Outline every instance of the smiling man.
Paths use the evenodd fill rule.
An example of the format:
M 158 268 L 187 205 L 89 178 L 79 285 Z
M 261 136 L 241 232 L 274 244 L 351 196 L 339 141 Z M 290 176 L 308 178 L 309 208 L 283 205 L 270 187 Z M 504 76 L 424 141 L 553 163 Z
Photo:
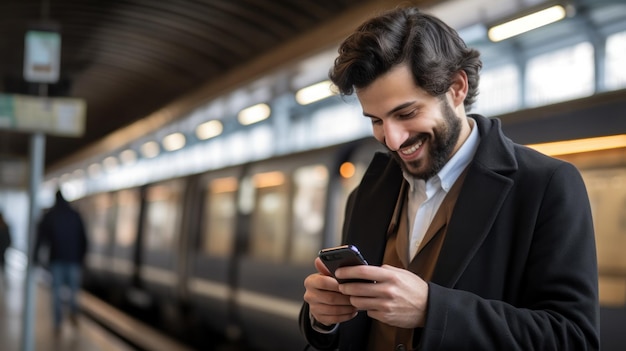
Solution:
M 339 284 L 318 258 L 314 263 L 318 272 L 307 277 L 300 326 L 311 346 L 323 350 L 594 350 L 599 348 L 597 269 L 594 234 L 588 198 L 579 172 L 571 165 L 517 145 L 503 135 L 498 120 L 467 113 L 477 96 L 481 62 L 477 51 L 467 47 L 454 30 L 436 18 L 412 8 L 398 8 L 367 21 L 342 43 L 330 77 L 343 95 L 357 94 L 365 117 L 371 119 L 374 137 L 390 150 L 375 155 L 360 185 L 349 197 L 343 235 L 343 243 L 357 246 L 370 265 L 339 268 L 335 273 L 337 279 L 359 279 L 376 283 L 352 282 Z

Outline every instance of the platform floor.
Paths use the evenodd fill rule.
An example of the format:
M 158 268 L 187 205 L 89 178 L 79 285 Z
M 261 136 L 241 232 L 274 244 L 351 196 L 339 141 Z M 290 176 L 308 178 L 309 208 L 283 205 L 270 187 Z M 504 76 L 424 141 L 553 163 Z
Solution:
M 118 338 L 91 320 L 80 315 L 76 327 L 68 322 L 64 322 L 61 332 L 58 336 L 54 334 L 52 323 L 52 311 L 49 288 L 49 277 L 46 271 L 41 269 L 34 269 L 35 283 L 35 317 L 33 351 L 133 351 L 133 349 Z M 8 255 L 6 271 L 0 274 L 0 350 L 5 351 L 23 351 L 22 329 L 24 310 L 26 271 L 18 252 L 13 252 Z

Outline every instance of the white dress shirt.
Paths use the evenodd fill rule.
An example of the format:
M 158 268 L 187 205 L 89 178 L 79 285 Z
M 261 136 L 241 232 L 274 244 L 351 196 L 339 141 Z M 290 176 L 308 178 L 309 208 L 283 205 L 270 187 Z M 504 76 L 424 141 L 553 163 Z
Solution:
M 479 143 L 480 139 L 476 125 L 473 119 L 468 117 L 472 129 L 470 134 L 466 140 L 459 149 L 437 174 L 426 181 L 414 177 L 404 171 L 404 176 L 409 184 L 407 212 L 408 226 L 410 235 L 409 242 L 409 248 L 407 254 L 410 262 L 416 254 L 425 234 L 441 204 L 446 195 L 457 179 L 473 158 Z

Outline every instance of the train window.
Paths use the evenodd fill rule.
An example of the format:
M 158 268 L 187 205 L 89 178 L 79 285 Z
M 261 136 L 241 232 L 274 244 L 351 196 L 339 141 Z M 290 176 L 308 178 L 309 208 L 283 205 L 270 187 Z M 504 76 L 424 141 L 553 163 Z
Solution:
M 113 225 L 112 218 L 113 220 L 113 202 L 109 193 L 101 193 L 103 194 L 98 194 L 93 197 L 93 215 L 87 220 L 91 236 L 94 246 L 106 246 L 109 242 L 110 244 Z
M 238 188 L 238 180 L 234 177 L 228 177 L 211 180 L 205 198 L 204 217 L 203 251 L 208 254 L 216 256 L 228 256 L 232 251 L 235 234 L 236 198 L 236 192 Z
M 516 64 L 508 64 L 487 70 L 481 73 L 479 86 L 480 96 L 475 105 L 475 110 L 484 115 L 491 116 L 515 110 L 521 106 L 519 83 L 520 77 Z
M 623 253 L 626 243 L 626 168 L 618 168 L 616 169 L 594 169 L 581 171 L 587 187 L 592 207 L 598 256 L 599 276 L 600 304 L 607 306 L 626 306 L 626 257 Z
M 626 70 L 623 69 L 623 63 L 626 62 L 626 31 L 611 35 L 607 38 L 606 45 L 606 62 L 605 81 L 608 89 L 617 89 L 626 87 Z
M 153 186 L 147 189 L 146 198 L 146 206 L 145 239 L 146 247 L 153 250 L 172 250 L 176 235 L 176 231 L 179 226 L 180 215 L 182 203 L 181 202 L 183 189 L 182 182 L 175 180 Z
M 116 238 L 116 246 L 129 247 L 135 242 L 136 237 L 137 223 L 139 218 L 140 204 L 140 197 L 139 190 L 136 189 L 120 190 L 117 195 L 117 209 Z
M 256 258 L 265 259 L 278 262 L 284 260 L 284 255 L 287 245 L 288 221 L 288 187 L 284 173 L 276 171 L 274 172 L 260 173 L 253 175 L 253 182 L 255 189 L 254 211 L 252 213 L 250 232 L 250 245 L 249 252 L 252 257 Z
M 595 87 L 594 62 L 594 49 L 592 43 L 584 42 L 579 44 L 537 56 L 529 59 L 526 69 L 526 88 L 527 106 L 537 106 L 587 96 L 593 94 Z
M 292 262 L 310 264 L 314 259 L 322 241 L 322 236 L 324 224 L 325 203 L 329 177 L 328 169 L 322 165 L 313 165 L 299 168 L 295 171 L 293 177 L 295 189 L 293 203 L 292 242 L 292 248 L 290 251 L 290 258 Z

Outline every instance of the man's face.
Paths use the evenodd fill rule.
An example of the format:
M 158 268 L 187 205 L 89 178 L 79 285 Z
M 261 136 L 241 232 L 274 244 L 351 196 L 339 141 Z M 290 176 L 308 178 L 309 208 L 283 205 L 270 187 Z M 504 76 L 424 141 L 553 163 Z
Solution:
M 364 88 L 358 89 L 356 93 L 363 108 L 363 114 L 371 119 L 375 138 L 389 149 L 405 171 L 418 178 L 427 179 L 438 173 L 459 146 L 459 137 L 461 130 L 461 119 L 452 108 L 445 96 L 441 98 L 433 97 L 414 83 L 410 69 L 407 65 L 399 65 Z

